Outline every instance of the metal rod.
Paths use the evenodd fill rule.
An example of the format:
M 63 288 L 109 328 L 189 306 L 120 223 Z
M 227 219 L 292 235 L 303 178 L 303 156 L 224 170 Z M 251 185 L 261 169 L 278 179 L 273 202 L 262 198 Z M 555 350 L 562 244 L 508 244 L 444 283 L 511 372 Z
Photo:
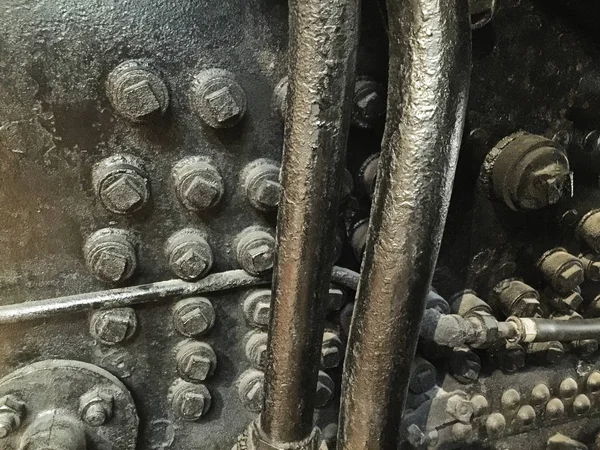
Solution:
M 289 5 L 290 36 L 289 55 L 289 85 L 282 170 L 283 195 L 280 203 L 277 227 L 277 250 L 268 349 L 268 361 L 265 373 L 265 407 L 260 420 L 261 429 L 266 438 L 275 443 L 297 442 L 306 439 L 313 431 L 313 413 L 324 322 L 323 306 L 330 283 L 334 237 L 345 158 L 345 151 L 353 98 L 355 64 L 358 41 L 358 0 L 290 0 Z
M 450 199 L 464 121 L 471 66 L 469 4 L 462 0 L 388 0 L 390 36 L 390 69 L 387 120 L 366 248 L 354 315 L 347 349 L 342 391 L 342 406 L 337 449 L 352 450 L 389 450 L 398 448 L 400 418 L 404 408 L 411 364 L 414 358 L 420 325 L 437 258 Z
M 0 325 L 32 320 L 46 319 L 57 315 L 76 313 L 92 309 L 126 307 L 144 303 L 158 302 L 168 298 L 189 296 L 268 284 L 271 280 L 252 276 L 242 270 L 233 270 L 212 274 L 196 282 L 188 282 L 178 279 L 146 284 L 142 285 L 54 298 L 0 306 Z M 356 290 L 359 274 L 346 268 L 334 267 L 332 273 L 332 281 L 352 290 Z

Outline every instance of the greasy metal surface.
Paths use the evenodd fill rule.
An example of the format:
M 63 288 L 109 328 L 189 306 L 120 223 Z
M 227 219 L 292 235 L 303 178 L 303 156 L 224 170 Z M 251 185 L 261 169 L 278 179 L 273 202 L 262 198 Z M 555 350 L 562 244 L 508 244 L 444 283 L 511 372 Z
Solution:
M 344 374 L 338 448 L 350 450 L 396 449 L 399 439 L 399 423 L 405 403 L 411 365 L 415 352 L 420 323 L 437 259 L 457 163 L 470 79 L 471 57 L 469 12 L 466 2 L 451 0 L 438 1 L 420 0 L 404 1 L 390 0 L 388 4 L 390 55 L 387 120 L 360 283 L 349 339 Z
M 281 179 L 282 189 L 277 225 L 277 252 L 274 275 L 265 390 L 265 408 L 261 416 L 262 431 L 274 442 L 293 442 L 305 440 L 313 430 L 313 416 L 324 321 L 324 303 L 328 295 L 335 237 L 335 221 L 326 219 L 338 214 L 348 132 L 350 122 L 355 65 L 358 43 L 358 23 L 359 5 L 357 0 L 294 0 L 290 2 L 289 82 Z

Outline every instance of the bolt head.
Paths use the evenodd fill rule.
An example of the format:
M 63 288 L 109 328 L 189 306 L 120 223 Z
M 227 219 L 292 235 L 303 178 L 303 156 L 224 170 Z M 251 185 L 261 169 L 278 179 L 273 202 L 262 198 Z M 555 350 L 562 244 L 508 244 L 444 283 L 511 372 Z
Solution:
M 562 269 L 557 275 L 556 281 L 556 285 L 557 289 L 563 292 L 576 289 L 579 285 L 583 283 L 584 279 L 584 271 L 581 264 L 572 264 Z
M 101 425 L 105 424 L 108 418 L 106 412 L 102 406 L 98 404 L 94 404 L 86 409 L 84 417 L 82 418 L 84 422 L 91 426 L 96 427 L 103 426 Z
M 274 261 L 273 263 L 274 252 L 270 245 L 266 244 L 258 244 L 247 249 L 254 271 L 261 273 L 271 270 L 273 267 Z
M 278 206 L 282 189 L 280 184 L 277 180 L 264 179 L 260 183 L 256 191 L 256 201 L 265 207 L 272 209 L 276 208 Z
M 247 104 L 247 100 L 246 95 L 243 89 L 235 79 L 234 75 L 226 70 L 218 69 L 209 69 L 198 73 L 194 79 L 193 98 L 192 100 L 197 113 L 206 124 L 214 128 L 226 128 L 231 127 L 240 122 L 246 112 Z
M 118 174 L 103 183 L 100 193 L 102 201 L 109 210 L 118 213 L 125 214 L 133 212 L 141 207 L 147 196 L 147 192 L 142 191 L 145 181 L 139 177 L 126 174 Z
M 383 89 L 378 83 L 367 80 L 357 80 L 355 91 L 354 106 L 352 113 L 352 120 L 354 125 L 363 129 L 371 129 L 381 121 L 385 115 L 386 109 L 386 103 Z
M 205 380 L 208 376 L 211 370 L 211 361 L 206 357 L 201 355 L 193 354 L 192 353 L 184 364 L 184 370 L 188 377 L 192 379 L 201 381 Z
M 600 261 L 593 261 L 587 266 L 587 270 L 586 274 L 587 276 L 590 280 L 595 282 L 600 281 Z
M 155 112 L 159 112 L 161 108 L 161 104 L 160 101 L 155 94 L 149 81 L 147 80 L 142 80 L 123 89 L 122 96 L 122 112 L 127 115 L 138 117 L 143 117 Z
M 120 308 L 109 310 L 96 312 L 92 317 L 90 324 L 90 333 L 95 337 L 104 343 L 110 345 L 114 345 L 122 342 L 132 337 L 135 332 L 137 325 L 137 320 L 134 309 L 129 308 Z
M 525 353 L 522 348 L 518 349 L 506 349 L 502 362 L 502 367 L 504 371 L 509 372 L 513 372 L 522 369 L 525 365 L 525 361 L 526 357 Z
M 250 369 L 241 375 L 238 388 L 239 397 L 243 404 L 251 411 L 255 412 L 259 412 L 263 409 L 264 389 L 264 373 L 258 370 Z
M 331 398 L 333 393 L 329 387 L 320 381 L 317 383 L 315 403 L 317 407 L 324 407 L 328 403 Z
M 203 415 L 205 404 L 205 400 L 204 395 L 194 392 L 184 392 L 180 407 L 180 411 L 181 415 L 185 418 L 194 420 L 199 418 Z
M 82 396 L 79 401 L 80 409 L 80 414 L 83 421 L 89 425 L 95 427 L 102 426 L 112 417 L 114 397 L 111 393 L 103 389 L 96 388 L 88 392 Z
M 331 346 L 327 346 L 322 349 L 321 360 L 321 366 L 326 369 L 331 369 L 339 366 L 341 362 L 341 356 L 340 351 L 337 347 Z
M 182 334 L 189 337 L 193 337 L 203 333 L 210 329 L 214 325 L 215 317 L 214 309 L 209 300 L 203 298 L 191 299 L 183 300 L 175 305 L 173 313 L 175 328 Z
M 255 308 L 253 314 L 253 321 L 256 325 L 263 326 L 268 326 L 270 318 L 270 314 L 271 310 L 270 300 L 261 300 L 256 303 Z
M 223 124 L 236 118 L 242 113 L 243 108 L 239 106 L 230 88 L 225 86 L 207 95 L 206 96 L 206 101 L 215 119 L 219 124 Z
M 203 256 L 195 248 L 190 248 L 181 255 L 174 261 L 174 265 L 177 269 L 177 273 L 181 274 L 181 278 L 186 279 L 194 279 L 202 275 L 208 267 L 208 265 Z
M 333 311 L 337 311 L 341 309 L 345 302 L 345 292 L 338 288 L 330 288 L 328 295 L 327 308 Z
M 196 210 L 202 210 L 207 209 L 215 205 L 219 198 L 219 188 L 217 184 L 199 175 L 195 175 L 187 184 L 183 192 L 183 195 L 187 202 L 193 205 Z

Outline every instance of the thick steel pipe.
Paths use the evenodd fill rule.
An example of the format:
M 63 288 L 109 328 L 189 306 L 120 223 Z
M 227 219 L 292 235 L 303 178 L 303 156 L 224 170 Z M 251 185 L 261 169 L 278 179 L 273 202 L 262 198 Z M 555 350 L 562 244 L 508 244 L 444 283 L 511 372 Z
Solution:
M 401 416 L 404 408 L 410 369 L 414 356 L 426 300 L 438 254 L 449 204 L 464 122 L 471 66 L 470 26 L 468 2 L 461 0 L 388 0 L 390 47 L 390 72 L 388 94 L 388 114 L 365 254 L 346 356 L 342 393 L 343 397 L 338 443 L 338 450 L 396 450 Z
M 291 0 L 289 4 L 290 32 L 289 57 L 289 85 L 282 170 L 283 195 L 280 202 L 277 226 L 277 255 L 274 270 L 272 312 L 269 330 L 268 359 L 265 375 L 265 405 L 260 422 L 263 435 L 273 442 L 285 443 L 301 441 L 309 436 L 313 428 L 313 413 L 324 322 L 323 304 L 329 289 L 335 228 L 339 205 L 340 189 L 345 163 L 345 151 L 352 105 L 355 64 L 358 41 L 358 0 Z

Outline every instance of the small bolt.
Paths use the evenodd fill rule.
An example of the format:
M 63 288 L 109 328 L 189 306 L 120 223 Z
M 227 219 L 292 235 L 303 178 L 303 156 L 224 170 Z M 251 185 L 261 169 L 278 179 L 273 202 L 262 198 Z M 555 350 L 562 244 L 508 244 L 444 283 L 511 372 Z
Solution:
M 268 337 L 267 333 L 260 331 L 256 331 L 251 334 L 246 344 L 245 349 L 246 355 L 248 359 L 253 365 L 253 367 L 263 370 L 265 368 L 267 359 L 267 345 Z
M 335 391 L 335 385 L 334 381 L 330 378 L 328 374 L 322 371 L 319 371 L 315 399 L 315 408 L 322 408 L 326 406 L 332 398 Z
M 243 304 L 243 309 L 246 319 L 250 325 L 257 327 L 267 327 L 270 319 L 271 305 L 271 289 L 258 289 L 256 290 L 252 290 L 245 298 Z
M 343 344 L 340 338 L 335 333 L 328 331 L 324 331 L 321 354 L 321 367 L 325 369 L 331 369 L 339 366 L 342 360 Z
M 81 396 L 79 400 L 79 405 L 80 417 L 84 422 L 93 427 L 98 427 L 103 425 L 112 418 L 113 412 L 113 408 L 114 396 L 109 392 L 104 389 L 96 388 Z
M 460 441 L 468 441 L 473 435 L 473 428 L 471 424 L 466 424 L 458 422 L 452 426 L 452 434 L 455 440 Z
M 457 348 L 453 349 L 450 361 L 450 372 L 455 379 L 461 383 L 466 384 L 470 384 L 474 382 L 478 379 L 481 368 L 481 362 L 479 357 L 473 352 L 466 348 Z
M 245 271 L 252 275 L 260 276 L 272 270 L 274 262 L 275 250 L 275 239 L 269 232 L 251 227 L 241 232 L 238 238 L 238 243 L 236 249 L 238 263 L 240 264 Z
M 213 327 L 215 322 L 215 312 L 212 304 L 208 299 L 201 297 L 195 297 L 179 301 L 173 308 L 173 319 L 176 330 L 183 335 L 189 337 L 193 337 L 201 334 L 207 331 Z
M 589 376 L 586 383 L 589 390 L 594 393 L 600 391 L 600 372 L 596 371 L 593 371 Z
M 137 320 L 135 312 L 132 308 L 113 308 L 115 309 L 97 311 L 93 315 L 90 321 L 90 333 L 94 338 L 99 340 L 103 343 L 109 345 L 116 345 L 132 338 L 136 331 L 137 327 Z
M 485 414 L 489 408 L 489 404 L 486 398 L 482 395 L 474 395 L 471 399 L 471 403 L 473 407 L 473 412 L 475 417 L 479 417 Z
M 556 248 L 545 253 L 538 262 L 538 267 L 544 277 L 552 286 L 556 291 L 564 293 L 570 292 L 576 289 L 584 280 L 584 268 L 582 262 L 576 257 L 570 254 L 565 250 L 561 248 Z
M 120 64 L 109 74 L 107 82 L 107 93 L 110 101 L 117 112 L 124 117 L 135 122 L 141 122 L 149 116 L 155 114 L 164 114 L 169 105 L 169 94 L 167 86 L 157 71 L 147 61 L 129 60 Z
M 187 280 L 195 280 L 207 274 L 213 266 L 213 254 L 212 249 L 201 231 L 191 228 L 186 228 L 175 233 L 168 239 L 165 247 L 165 251 L 170 267 L 174 274 L 180 278 Z
M 176 360 L 177 371 L 184 380 L 191 382 L 200 382 L 205 380 L 213 374 L 217 365 L 217 357 L 213 349 L 209 344 L 192 340 L 182 341 L 177 347 Z
M 494 287 L 493 291 L 504 311 L 508 314 L 520 317 L 532 317 L 538 312 L 540 305 L 538 292 L 530 286 L 519 280 L 514 278 L 504 280 Z
M 527 353 L 535 363 L 542 364 L 551 364 L 549 365 L 557 364 L 564 356 L 565 352 L 563 343 L 556 341 L 532 343 L 527 347 Z
M 205 415 L 211 407 L 211 395 L 207 387 L 202 384 L 193 384 L 183 380 L 176 380 L 169 392 L 169 397 L 171 402 L 171 406 L 176 416 L 187 421 L 196 421 Z
M 385 91 L 381 84 L 374 81 L 366 79 L 360 79 L 356 81 L 354 96 L 354 104 L 352 112 L 352 124 L 360 129 L 370 130 L 376 127 L 382 123 L 386 112 L 386 106 Z
M 517 411 L 517 417 L 523 426 L 531 425 L 535 421 L 536 413 L 533 407 L 529 405 L 524 405 Z
M 183 159 L 176 163 L 171 172 L 171 176 L 179 201 L 190 211 L 200 212 L 216 206 L 220 201 L 224 193 L 224 185 L 223 180 L 218 170 L 205 158 L 196 156 L 192 156 Z
M 249 369 L 240 376 L 238 387 L 238 391 L 239 397 L 243 405 L 249 410 L 253 412 L 259 412 L 263 410 L 264 390 L 264 372 L 253 369 Z
M 136 268 L 137 264 L 137 259 L 135 242 L 132 235 L 125 230 L 110 228 L 106 228 L 97 231 L 90 236 L 86 241 L 83 252 L 88 267 L 97 279 L 110 283 L 118 283 L 126 280 L 132 275 Z
M 224 128 L 229 128 L 240 122 L 244 116 L 247 108 L 247 100 L 246 95 L 243 89 L 235 79 L 234 74 L 222 69 L 209 69 L 201 72 L 194 77 L 192 89 L 192 102 L 196 112 L 205 123 L 211 127 L 219 129 Z
M 244 170 L 245 175 L 244 182 L 244 189 L 249 202 L 257 209 L 261 211 L 272 211 L 276 209 L 279 203 L 282 188 L 279 182 L 279 177 L 280 169 L 277 163 L 265 159 L 261 159 L 250 163 Z

